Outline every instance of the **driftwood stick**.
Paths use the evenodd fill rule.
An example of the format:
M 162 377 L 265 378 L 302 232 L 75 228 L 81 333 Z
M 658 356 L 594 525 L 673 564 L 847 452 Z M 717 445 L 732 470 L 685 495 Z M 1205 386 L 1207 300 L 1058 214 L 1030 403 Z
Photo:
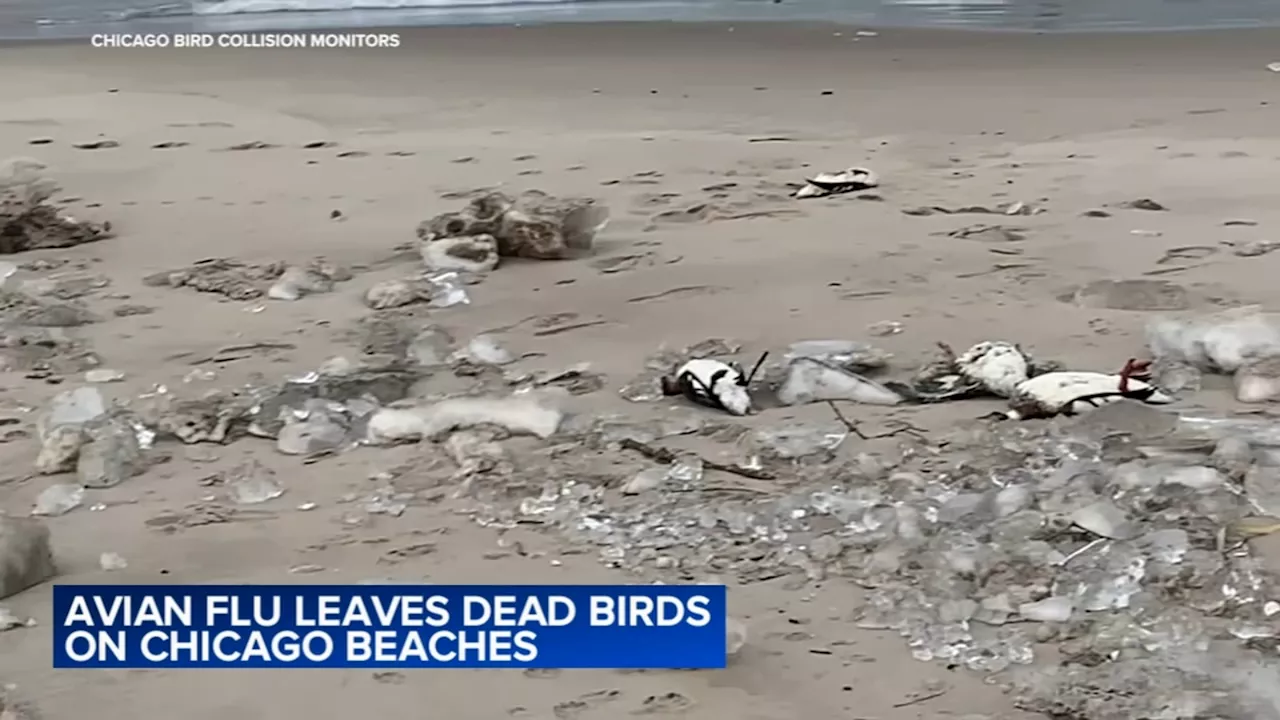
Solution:
M 652 446 L 630 438 L 623 438 L 619 443 L 622 448 L 635 451 L 654 461 L 669 464 L 675 463 L 678 459 L 676 454 L 669 449 Z M 737 465 L 720 463 L 700 457 L 705 467 L 711 469 L 729 473 L 752 479 L 765 480 L 775 479 L 776 475 L 768 470 L 748 468 Z
M 905 421 L 899 420 L 890 420 L 899 427 L 883 433 L 872 435 L 865 435 L 856 424 L 845 416 L 832 400 L 825 402 L 831 409 L 839 421 L 852 433 L 863 440 L 883 439 L 905 433 L 909 433 L 918 437 L 923 437 L 925 431 Z

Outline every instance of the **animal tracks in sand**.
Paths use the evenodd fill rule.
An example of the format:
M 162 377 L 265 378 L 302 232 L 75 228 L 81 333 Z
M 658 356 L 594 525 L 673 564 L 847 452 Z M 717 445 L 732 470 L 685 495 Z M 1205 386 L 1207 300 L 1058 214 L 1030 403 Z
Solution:
M 215 152 L 242 152 L 281 149 L 289 149 L 288 145 L 257 140 L 251 140 L 209 150 Z M 108 138 L 100 138 L 95 140 L 74 142 L 69 145 L 74 149 L 88 151 L 97 150 L 117 149 L 124 146 L 121 141 Z M 153 150 L 171 150 L 192 147 L 193 143 L 185 140 L 156 141 L 148 146 Z M 314 141 L 301 144 L 295 149 L 310 150 L 332 149 L 338 147 L 339 143 L 331 141 Z M 344 150 L 335 154 L 334 158 L 359 158 L 372 156 L 373 153 L 361 150 Z M 55 145 L 57 141 L 54 137 L 41 136 L 29 139 L 27 144 L 37 146 Z M 381 154 L 387 157 L 413 157 L 416 152 L 401 150 L 392 150 Z M 527 175 L 540 173 L 536 170 L 525 170 L 518 174 Z
M 702 187 L 702 192 L 707 193 L 710 201 L 696 201 L 684 207 L 666 209 L 650 214 L 653 208 L 673 205 L 684 197 L 680 192 L 643 193 L 632 198 L 632 203 L 637 208 L 632 214 L 648 215 L 649 224 L 643 228 L 643 232 L 651 232 L 668 225 L 682 225 L 731 220 L 737 220 L 764 217 L 793 217 L 805 215 L 803 211 L 793 207 L 787 193 L 778 191 L 774 183 L 762 182 L 754 189 L 743 188 L 736 182 L 729 181 Z
M 74 143 L 71 146 L 76 149 L 83 150 L 97 150 L 118 148 L 122 145 L 118 141 L 111 139 L 96 139 L 98 140 Z
M 591 267 L 603 274 L 613 274 L 645 268 L 653 267 L 659 264 L 673 264 L 679 262 L 682 258 L 678 257 L 666 259 L 660 258 L 656 253 L 650 252 L 622 255 L 601 258 L 590 262 Z
M 715 294 L 728 288 L 706 285 L 694 285 L 677 287 L 655 293 L 628 298 L 626 302 L 631 303 L 639 303 L 703 295 Z
M 555 704 L 552 709 L 552 714 L 560 720 L 578 720 L 582 718 L 614 716 L 618 713 L 617 703 L 627 704 L 627 699 L 621 691 L 616 689 L 606 689 L 588 692 L 576 698 Z M 680 714 L 692 708 L 694 703 L 690 698 L 678 692 L 667 692 L 645 697 L 628 710 L 627 714 L 634 716 Z M 511 714 L 521 716 L 528 712 L 528 708 L 518 708 Z
M 527 317 L 519 321 L 487 330 L 483 334 L 496 334 L 518 329 L 526 329 L 533 335 L 537 337 L 544 337 L 553 336 L 576 330 L 605 325 L 613 322 L 602 318 L 587 320 L 579 320 L 580 315 L 572 312 L 546 314 Z
M 636 172 L 623 179 L 613 179 L 601 181 L 600 185 L 604 186 L 623 185 L 657 185 L 663 183 L 664 174 L 660 172 L 651 170 Z
M 247 205 L 260 206 L 278 203 L 285 204 L 297 202 L 306 203 L 325 203 L 324 215 L 331 220 L 346 220 L 348 215 L 327 205 L 339 201 L 372 205 L 379 202 L 379 198 L 351 198 L 341 195 L 333 195 L 322 197 L 278 195 L 272 195 L 271 200 L 259 199 L 226 200 L 210 195 L 202 195 L 181 199 L 159 199 L 146 202 L 131 200 L 120 200 L 109 203 L 89 201 L 79 197 L 60 198 L 53 202 L 57 205 L 68 207 L 76 205 L 86 209 L 95 209 L 110 205 L 117 205 L 125 207 L 151 207 L 162 206 L 166 207 L 181 206 L 191 203 L 208 203 L 217 202 L 226 207 L 243 206 Z
M 169 123 L 165 126 L 172 128 L 218 128 L 229 129 L 235 127 L 232 123 L 217 121 L 203 121 L 190 123 L 186 122 Z
M 634 715 L 672 714 L 679 713 L 692 707 L 694 702 L 687 697 L 677 692 L 670 692 L 659 695 L 653 695 L 646 698 L 637 709 L 630 711 Z
M 575 720 L 602 706 L 618 700 L 622 697 L 621 691 L 614 689 L 591 691 L 574 699 L 558 703 L 554 706 L 552 711 L 556 718 L 563 720 Z
M 643 232 L 654 232 L 664 225 L 678 225 L 733 220 L 740 220 L 767 217 L 796 217 L 803 216 L 804 212 L 796 209 L 783 207 L 755 209 L 759 205 L 748 201 L 732 206 L 723 206 L 707 203 L 699 203 L 685 208 L 662 211 L 650 217 L 650 223 L 643 228 Z

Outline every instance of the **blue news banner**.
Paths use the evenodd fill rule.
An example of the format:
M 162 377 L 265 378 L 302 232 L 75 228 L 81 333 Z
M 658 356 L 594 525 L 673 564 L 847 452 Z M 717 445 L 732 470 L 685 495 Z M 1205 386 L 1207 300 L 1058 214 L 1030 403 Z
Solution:
M 57 585 L 54 589 L 54 668 L 661 668 L 723 668 L 726 664 L 726 591 L 724 586 L 455 586 L 365 585 L 213 586 L 209 585 L 125 586 Z

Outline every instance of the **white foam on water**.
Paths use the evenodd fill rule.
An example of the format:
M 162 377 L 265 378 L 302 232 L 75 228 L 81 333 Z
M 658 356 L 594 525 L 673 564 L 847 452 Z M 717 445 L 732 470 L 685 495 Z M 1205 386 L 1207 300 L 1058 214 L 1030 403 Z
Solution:
M 567 4 L 567 0 L 460 0 L 197 0 L 192 3 L 191 10 L 194 15 L 203 16 L 289 12 L 324 12 L 362 10 L 451 8 L 518 5 L 531 4 Z

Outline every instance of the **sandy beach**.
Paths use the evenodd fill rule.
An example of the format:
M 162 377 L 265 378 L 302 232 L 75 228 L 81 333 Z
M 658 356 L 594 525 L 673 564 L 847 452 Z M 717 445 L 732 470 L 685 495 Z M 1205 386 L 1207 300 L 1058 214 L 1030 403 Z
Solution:
M 398 50 L 97 50 L 84 41 L 0 46 L 0 150 L 43 162 L 62 188 L 55 200 L 77 219 L 111 222 L 115 237 L 73 248 L 13 254 L 18 280 L 93 278 L 77 299 L 101 319 L 70 331 L 124 379 L 95 386 L 107 397 L 132 402 L 162 386 L 183 397 L 306 373 L 335 355 L 359 359 L 372 315 L 360 298 L 375 283 L 418 273 L 415 226 L 433 215 L 459 208 L 477 187 L 591 196 L 608 205 L 612 219 L 588 257 L 557 261 L 510 260 L 468 290 L 471 303 L 417 314 L 464 339 L 492 331 L 529 372 L 588 364 L 605 386 L 572 399 L 580 411 L 663 418 L 680 402 L 628 403 L 618 393 L 655 351 L 722 337 L 741 343 L 743 362 L 801 339 L 867 339 L 893 354 L 891 368 L 913 369 L 942 341 L 960 348 L 991 337 L 1012 340 L 1077 369 L 1114 371 L 1143 350 L 1144 313 L 1061 300 L 1094 280 L 1161 279 L 1184 288 L 1190 308 L 1254 302 L 1277 310 L 1277 255 L 1238 256 L 1232 246 L 1271 238 L 1280 210 L 1270 202 L 1280 150 L 1277 32 L 1048 36 L 926 31 L 869 33 L 841 26 L 638 24 L 404 30 Z M 728 575 L 730 610 L 749 626 L 750 642 L 727 670 L 711 672 L 270 672 L 52 671 L 49 582 L 2 602 L 38 625 L 0 633 L 0 681 L 48 720 L 155 716 L 281 718 L 359 714 L 394 720 L 423 717 L 605 720 L 635 713 L 766 720 L 1032 717 L 977 674 L 913 659 L 897 634 L 858 628 L 853 617 L 863 590 L 838 577 L 809 582 L 794 573 L 746 584 Z M 352 450 L 311 462 L 278 453 L 269 441 L 247 437 L 225 445 L 157 443 L 168 459 L 48 521 L 63 582 L 182 583 L 407 581 L 569 583 L 634 581 L 556 533 L 525 525 L 503 532 L 472 523 L 430 444 Z M 0 446 L 0 509 L 26 516 L 42 489 L 75 477 L 35 475 L 35 420 L 54 394 L 83 384 L 79 373 L 11 368 L 0 382 L 0 415 L 19 419 Z M 353 270 L 354 278 L 294 302 L 229 297 L 143 281 L 208 258 L 302 265 L 319 256 Z M 238 515 L 211 509 L 215 478 L 249 457 L 274 471 L 286 494 Z M 847 407 L 869 429 L 906 418 L 924 434 L 941 434 L 1000 406 L 981 401 L 920 408 Z M 789 183 L 853 165 L 875 169 L 882 186 L 866 193 L 796 201 Z M 387 477 L 412 497 L 404 514 L 349 517 Z M 826 406 L 772 409 L 742 421 L 750 427 L 830 420 Z M 1002 207 L 1013 202 L 1037 211 L 1024 216 L 914 212 L 918 208 Z M 850 439 L 840 453 L 893 456 L 897 440 Z M 1020 239 L 953 235 L 976 224 L 1016 227 Z M 1227 394 L 1209 386 L 1182 405 L 1228 408 Z M 119 553 L 128 568 L 102 571 L 100 553 Z M 1154 199 L 1164 212 L 1120 207 L 1137 199 Z M 616 485 L 630 465 L 597 476 Z M 870 334 L 898 322 L 901 333 Z

